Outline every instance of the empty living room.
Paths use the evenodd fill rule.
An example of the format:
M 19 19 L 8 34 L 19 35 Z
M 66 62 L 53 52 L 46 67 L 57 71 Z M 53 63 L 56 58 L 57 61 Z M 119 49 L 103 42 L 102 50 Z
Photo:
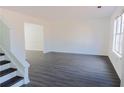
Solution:
M 0 87 L 53 87 L 124 87 L 124 6 L 0 6 Z

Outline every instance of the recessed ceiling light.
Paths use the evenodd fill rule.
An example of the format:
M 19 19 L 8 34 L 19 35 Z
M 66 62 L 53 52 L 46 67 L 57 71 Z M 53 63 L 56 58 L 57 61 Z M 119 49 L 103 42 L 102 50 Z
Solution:
M 103 6 L 99 6 L 96 8 L 101 8 Z

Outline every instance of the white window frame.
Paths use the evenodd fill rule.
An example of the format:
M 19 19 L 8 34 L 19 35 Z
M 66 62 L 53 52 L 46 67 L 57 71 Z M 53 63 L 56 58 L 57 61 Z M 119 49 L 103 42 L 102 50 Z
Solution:
M 122 57 L 122 52 L 123 52 L 122 47 L 123 47 L 122 45 L 123 45 L 123 43 L 124 41 L 123 41 L 123 38 L 124 38 L 123 33 L 124 32 L 124 13 L 118 17 L 114 20 L 114 35 L 113 35 L 114 37 L 113 37 L 113 49 L 112 48 L 113 51 L 118 57 Z M 120 21 L 119 21 L 119 18 L 120 18 Z M 119 24 L 119 22 L 121 23 Z M 117 39 L 117 37 L 119 38 Z M 118 41 L 117 41 L 118 40 Z

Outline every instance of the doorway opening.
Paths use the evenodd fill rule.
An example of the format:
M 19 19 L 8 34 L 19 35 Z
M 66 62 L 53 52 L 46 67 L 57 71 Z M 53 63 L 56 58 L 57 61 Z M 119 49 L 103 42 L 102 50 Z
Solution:
M 38 51 L 39 52 L 43 52 L 43 46 L 44 42 L 43 38 L 44 40 L 43 35 L 43 26 L 41 25 L 30 23 L 24 23 L 24 28 L 25 40 L 25 44 L 26 58 L 27 61 L 27 53 L 30 51 L 34 51 L 34 52 Z

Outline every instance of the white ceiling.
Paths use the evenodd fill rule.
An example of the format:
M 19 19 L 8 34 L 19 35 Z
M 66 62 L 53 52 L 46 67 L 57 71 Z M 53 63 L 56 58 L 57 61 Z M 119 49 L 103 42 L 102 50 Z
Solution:
M 71 19 L 70 20 L 74 19 L 79 20 L 89 18 L 94 18 L 109 17 L 111 16 L 115 8 L 116 10 L 116 7 L 114 6 L 104 6 L 101 8 L 97 8 L 97 6 L 7 6 L 9 7 L 5 6 L 7 7 L 2 7 L 0 8 L 4 8 L 6 9 L 15 11 L 29 15 L 37 17 L 41 17 L 49 20 L 67 20 Z

